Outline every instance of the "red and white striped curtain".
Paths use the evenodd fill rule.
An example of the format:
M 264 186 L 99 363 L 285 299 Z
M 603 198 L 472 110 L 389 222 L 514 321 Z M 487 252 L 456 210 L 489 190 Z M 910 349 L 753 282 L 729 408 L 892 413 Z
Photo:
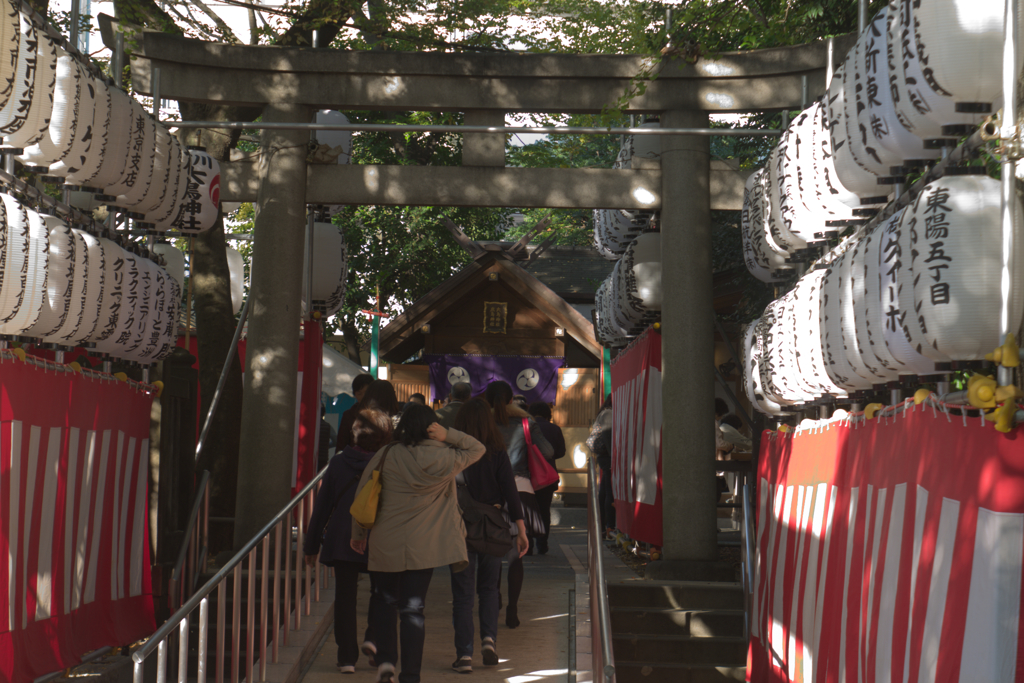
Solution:
M 141 386 L 22 362 L 7 351 L 0 353 L 0 680 L 18 683 L 77 663 L 84 653 L 103 646 L 127 645 L 155 630 L 151 585 L 147 506 L 150 410 L 153 396 Z
M 1006 435 L 996 432 L 991 421 L 946 414 L 930 407 L 919 406 L 905 414 L 798 435 L 766 432 L 762 440 L 758 490 L 754 595 L 747 681 L 1024 681 L 1021 610 L 1024 549 L 1024 434 L 1020 428 Z

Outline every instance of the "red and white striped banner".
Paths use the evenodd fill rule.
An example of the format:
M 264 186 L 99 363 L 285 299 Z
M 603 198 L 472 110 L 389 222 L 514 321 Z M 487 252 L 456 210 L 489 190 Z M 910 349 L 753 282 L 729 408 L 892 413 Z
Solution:
M 4 354 L 0 359 L 0 681 L 23 682 L 79 662 L 82 654 L 102 646 L 126 645 L 155 630 L 150 575 L 147 498 L 151 395 L 136 385 L 39 367 Z
M 612 482 L 616 513 L 616 526 L 631 538 L 658 546 L 662 544 L 662 505 L 661 432 L 662 428 L 661 367 L 661 333 L 649 329 L 615 358 L 611 368 L 613 392 L 612 467 Z
M 937 681 L 994 682 L 1024 681 L 1021 635 L 1022 568 L 1024 564 L 1024 433 L 1020 428 L 1005 436 L 991 425 L 920 406 L 896 417 L 880 418 L 852 427 L 838 425 L 817 433 L 783 434 L 766 432 L 762 441 L 757 506 L 755 585 L 747 675 L 749 681 L 933 682 Z

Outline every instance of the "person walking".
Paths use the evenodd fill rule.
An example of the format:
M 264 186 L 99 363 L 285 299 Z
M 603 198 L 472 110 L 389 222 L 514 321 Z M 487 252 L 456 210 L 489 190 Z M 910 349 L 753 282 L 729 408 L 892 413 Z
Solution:
M 513 392 L 510 385 L 502 380 L 490 383 L 484 392 L 484 399 L 491 407 L 499 430 L 505 442 L 523 509 L 524 522 L 528 537 L 543 533 L 544 527 L 537 504 L 534 490 L 531 483 L 526 439 L 528 434 L 531 442 L 537 447 L 545 458 L 553 457 L 554 450 L 537 425 L 525 411 L 513 404 Z M 524 570 L 521 556 L 507 556 L 509 564 L 508 571 L 508 603 L 506 607 L 506 627 L 515 628 L 521 624 L 518 615 L 518 601 L 524 581 Z
M 339 424 L 336 442 L 336 453 L 351 444 L 352 433 L 351 435 L 352 426 L 361 409 L 360 405 L 370 384 L 375 380 L 371 374 L 365 373 L 356 376 L 352 382 L 352 391 L 357 403 L 342 413 Z
M 552 416 L 551 407 L 542 400 L 529 405 L 529 413 L 535 420 L 546 440 L 551 444 L 554 451 L 553 455 L 547 459 L 550 465 L 557 470 L 556 461 L 566 455 L 566 447 L 564 437 L 561 428 L 551 422 Z M 535 495 L 544 528 L 543 532 L 535 537 L 537 553 L 544 556 L 548 551 L 548 541 L 551 518 L 550 511 L 553 497 L 560 483 L 556 481 L 550 485 L 535 491 Z
M 315 502 L 304 544 L 305 562 L 312 567 L 319 558 L 320 563 L 334 568 L 336 579 L 336 597 L 334 605 L 334 632 L 337 649 L 337 666 L 340 673 L 353 674 L 360 650 L 357 640 L 357 624 L 356 605 L 359 573 L 367 571 L 366 555 L 355 552 L 350 545 L 352 521 L 350 509 L 357 492 L 356 486 L 367 464 L 378 450 L 391 441 L 392 427 L 390 418 L 381 411 L 366 408 L 355 417 L 352 429 L 352 444 L 331 459 Z M 372 620 L 365 633 L 362 650 L 370 656 L 376 651 Z M 371 591 L 371 611 L 375 598 Z
M 435 412 L 427 406 L 414 405 L 404 413 L 395 433 L 395 442 L 377 453 L 366 466 L 357 488 L 361 490 L 379 465 L 382 484 L 379 507 L 371 533 L 353 521 L 351 547 L 358 553 L 366 552 L 368 534 L 373 536 L 369 546 L 368 567 L 374 580 L 379 598 L 370 617 L 377 641 L 378 683 L 392 683 L 398 658 L 398 636 L 395 618 L 401 619 L 401 670 L 398 683 L 419 683 L 424 641 L 424 611 L 426 595 L 434 568 L 450 564 L 454 572 L 463 570 L 468 564 L 464 525 L 457 502 L 455 480 L 457 474 L 480 459 L 487 450 L 478 440 L 455 429 L 447 430 L 437 423 Z
M 616 524 L 613 492 L 611 484 L 611 464 L 612 426 L 613 419 L 612 406 L 612 395 L 608 394 L 601 408 L 592 425 L 590 434 L 586 443 L 594 455 L 597 464 L 601 471 L 599 489 L 599 509 L 604 540 L 612 538 Z
M 462 405 L 472 397 L 472 388 L 470 384 L 466 382 L 458 382 L 453 385 L 446 405 L 437 411 L 438 422 L 447 429 L 453 425 L 455 417 Z
M 515 550 L 521 558 L 530 545 L 522 517 L 521 504 L 510 462 L 505 446 L 489 405 L 479 398 L 464 403 L 455 418 L 454 427 L 480 441 L 487 449 L 484 456 L 457 476 L 458 486 L 464 486 L 471 497 L 479 503 L 506 507 L 518 530 Z M 479 618 L 483 666 L 496 666 L 499 662 L 496 650 L 499 607 L 499 595 L 502 558 L 467 549 L 469 566 L 464 572 L 451 572 L 452 603 L 456 656 L 452 669 L 460 673 L 471 673 L 474 638 L 474 624 L 473 615 L 474 589 L 479 601 Z

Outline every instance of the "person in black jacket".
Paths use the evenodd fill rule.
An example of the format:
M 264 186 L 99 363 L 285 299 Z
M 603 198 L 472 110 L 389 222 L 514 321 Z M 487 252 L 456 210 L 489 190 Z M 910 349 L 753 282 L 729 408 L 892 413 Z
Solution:
M 613 420 L 612 405 L 612 395 L 609 394 L 595 419 L 587 440 L 587 445 L 595 456 L 596 462 L 601 471 L 599 489 L 599 500 L 600 514 L 603 534 L 606 539 L 611 538 L 616 525 L 615 518 L 614 498 L 611 484 L 612 446 L 612 424 Z
M 337 666 L 340 673 L 354 673 L 359 652 L 356 609 L 358 574 L 367 570 L 367 555 L 358 553 L 350 547 L 352 519 L 350 509 L 357 493 L 357 485 L 368 463 L 377 451 L 392 440 L 392 419 L 382 411 L 365 408 L 355 417 L 352 428 L 352 444 L 331 459 L 315 502 L 304 544 L 305 562 L 311 566 L 319 559 L 322 564 L 333 567 L 336 575 L 336 598 L 334 607 L 335 639 L 337 646 Z M 372 622 L 367 628 L 362 649 L 370 658 L 372 666 L 376 648 Z M 371 592 L 371 602 L 375 599 Z
M 556 461 L 566 455 L 566 447 L 564 437 L 561 428 L 551 422 L 552 415 L 551 408 L 548 404 L 542 401 L 532 403 L 529 407 L 529 412 L 535 419 L 537 425 L 554 450 L 553 455 L 546 458 L 551 466 L 557 470 Z M 544 532 L 535 536 L 537 551 L 541 556 L 548 552 L 548 538 L 550 531 L 550 510 L 553 497 L 560 483 L 556 482 L 544 488 L 535 491 L 536 498 L 544 524 Z
M 465 402 L 456 415 L 453 427 L 475 438 L 487 447 L 487 451 L 482 458 L 455 477 L 458 484 L 466 486 L 471 497 L 478 502 L 496 506 L 505 505 L 518 530 L 516 538 L 519 557 L 523 555 L 529 546 L 521 505 L 510 461 L 489 404 L 479 398 Z M 467 547 L 469 564 L 464 571 L 451 573 L 456 655 L 452 668 L 459 673 L 468 673 L 472 671 L 474 624 L 473 616 L 474 588 L 479 600 L 479 618 L 483 665 L 495 667 L 498 663 L 496 647 L 499 605 L 499 588 L 502 558 L 475 552 Z
M 370 385 L 374 380 L 373 376 L 365 372 L 355 377 L 352 382 L 352 390 L 356 403 L 341 414 L 336 441 L 336 452 L 340 453 L 343 449 L 352 443 L 352 427 L 356 417 L 364 406 L 360 405 Z

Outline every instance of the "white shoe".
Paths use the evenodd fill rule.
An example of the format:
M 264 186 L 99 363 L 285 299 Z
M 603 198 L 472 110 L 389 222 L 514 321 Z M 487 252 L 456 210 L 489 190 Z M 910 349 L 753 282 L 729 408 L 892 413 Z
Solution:
M 340 663 L 337 667 L 339 672 L 343 674 L 355 674 L 355 665 L 340 665 Z
M 389 663 L 383 663 L 379 666 L 376 683 L 393 683 L 394 675 L 394 666 Z

